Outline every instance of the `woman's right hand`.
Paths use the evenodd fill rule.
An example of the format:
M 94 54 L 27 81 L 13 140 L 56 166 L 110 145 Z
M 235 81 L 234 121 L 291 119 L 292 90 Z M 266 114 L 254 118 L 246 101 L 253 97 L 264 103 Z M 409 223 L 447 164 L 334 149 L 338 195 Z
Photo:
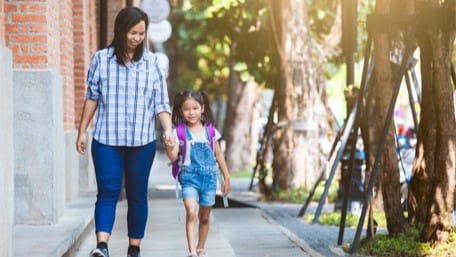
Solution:
M 87 133 L 78 133 L 78 136 L 76 142 L 76 149 L 80 154 L 84 154 L 86 152 L 87 146 Z

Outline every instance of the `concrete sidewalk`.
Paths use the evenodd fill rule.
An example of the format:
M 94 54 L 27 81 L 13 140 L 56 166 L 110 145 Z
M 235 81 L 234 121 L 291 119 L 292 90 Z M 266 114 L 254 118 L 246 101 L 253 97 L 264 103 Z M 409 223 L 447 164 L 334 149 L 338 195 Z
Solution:
M 208 254 L 213 257 L 290 257 L 294 256 L 299 257 L 311 256 L 303 250 L 307 247 L 298 243 L 290 238 L 279 225 L 258 208 L 248 208 L 244 206 L 244 208 L 213 208 L 210 232 L 207 243 Z M 149 217 L 146 234 L 141 246 L 142 257 L 164 256 L 169 257 L 184 257 L 187 253 L 185 233 L 185 210 L 181 202 L 175 199 L 175 183 L 170 173 L 170 168 L 167 164 L 167 160 L 163 153 L 158 152 L 152 170 L 150 182 L 150 202 Z M 128 245 L 126 226 L 126 200 L 118 203 L 116 222 L 109 245 L 110 256 L 125 256 Z M 91 224 L 91 229 L 84 238 L 80 246 L 67 256 L 87 257 L 90 251 L 96 244 L 95 235 Z M 311 252 L 311 248 L 306 248 Z
M 232 179 L 232 192 L 230 196 L 230 208 L 213 208 L 211 227 L 207 245 L 211 257 L 276 257 L 307 256 L 318 257 L 347 256 L 336 243 L 338 232 L 337 227 L 315 225 L 309 224 L 296 216 L 301 205 L 262 202 L 257 200 L 259 195 L 248 190 L 250 179 Z M 64 214 L 56 225 L 48 226 L 26 226 L 16 225 L 14 235 L 14 257 L 54 257 L 58 256 L 69 257 L 87 257 L 90 251 L 96 244 L 93 222 L 93 211 L 96 192 L 86 192 L 76 201 L 68 204 Z M 163 256 L 170 257 L 184 257 L 187 252 L 185 233 L 185 211 L 181 201 L 175 200 L 175 182 L 171 175 L 166 156 L 161 152 L 157 152 L 149 183 L 150 191 L 150 210 L 146 234 L 141 247 L 143 257 Z M 117 211 L 116 223 L 109 246 L 112 257 L 125 256 L 128 245 L 126 226 L 126 201 L 119 201 Z M 355 230 L 347 228 L 345 242 L 351 242 Z M 313 212 L 314 207 L 310 206 L 309 213 Z

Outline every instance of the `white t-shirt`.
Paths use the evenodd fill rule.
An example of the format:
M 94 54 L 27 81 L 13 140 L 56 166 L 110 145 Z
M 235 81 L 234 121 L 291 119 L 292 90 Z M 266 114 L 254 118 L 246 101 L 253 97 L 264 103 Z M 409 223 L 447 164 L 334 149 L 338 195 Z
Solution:
M 209 137 L 207 134 L 207 129 L 204 130 L 205 133 L 198 134 L 194 134 L 190 131 L 192 142 L 190 142 L 188 137 L 187 137 L 185 158 L 184 163 L 185 167 L 190 165 L 190 153 L 192 145 L 191 143 L 194 142 L 202 142 L 209 143 L 208 139 Z M 215 131 L 214 142 L 218 141 L 221 137 L 221 135 L 217 129 L 215 129 Z M 179 144 L 179 142 L 176 129 L 173 129 L 173 133 L 177 144 Z

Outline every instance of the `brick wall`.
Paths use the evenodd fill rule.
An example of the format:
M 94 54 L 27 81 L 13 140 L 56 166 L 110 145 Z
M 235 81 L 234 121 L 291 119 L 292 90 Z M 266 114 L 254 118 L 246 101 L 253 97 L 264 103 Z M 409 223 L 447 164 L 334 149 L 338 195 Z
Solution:
M 64 129 L 67 130 L 74 129 L 75 116 L 74 95 L 74 52 L 73 23 L 73 4 L 71 0 L 59 0 L 60 9 L 59 7 L 60 13 L 60 28 L 60 72 L 62 76 L 63 87 Z
M 114 29 L 115 19 L 119 11 L 125 7 L 126 7 L 126 1 L 109 1 L 108 8 L 107 27 L 107 44 L 109 45 L 111 42 L 113 38 L 114 34 Z
M 99 1 L 87 0 L 73 0 L 74 46 L 74 98 L 73 107 L 75 116 L 74 125 L 75 127 L 79 126 L 83 103 L 85 99 L 86 79 L 86 74 L 89 67 L 91 58 L 94 52 L 97 50 L 99 41 L 97 35 L 99 35 L 98 22 L 98 9 L 95 3 Z
M 4 7 L 4 1 L 2 0 L 0 0 L 0 45 L 4 45 L 4 37 L 5 31 L 4 33 L 5 28 L 5 24 Z
M 58 1 L 49 3 L 45 1 L 22 1 L 6 0 L 4 5 L 6 18 L 5 33 L 5 38 L 6 44 L 13 52 L 13 64 L 14 68 L 26 68 L 44 69 L 50 66 L 58 67 L 59 57 L 59 32 L 58 13 L 54 10 L 58 10 Z
M 63 96 L 64 130 L 73 130 L 79 122 L 85 88 L 85 78 L 91 56 L 98 49 L 99 22 L 98 18 L 99 14 L 97 7 L 99 1 L 87 0 L 38 0 L 32 1 L 0 0 L 0 39 L 0 44 L 4 43 L 13 53 L 13 68 L 18 69 L 54 69 L 59 72 L 62 77 Z M 125 1 L 111 1 L 116 3 Z

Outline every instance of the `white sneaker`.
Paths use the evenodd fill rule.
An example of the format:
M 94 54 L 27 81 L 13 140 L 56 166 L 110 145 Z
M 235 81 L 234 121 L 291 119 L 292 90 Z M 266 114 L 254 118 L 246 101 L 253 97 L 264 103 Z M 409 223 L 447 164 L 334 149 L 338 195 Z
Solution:
M 197 256 L 200 257 L 208 257 L 207 252 L 205 249 L 197 249 L 196 252 L 197 252 Z

